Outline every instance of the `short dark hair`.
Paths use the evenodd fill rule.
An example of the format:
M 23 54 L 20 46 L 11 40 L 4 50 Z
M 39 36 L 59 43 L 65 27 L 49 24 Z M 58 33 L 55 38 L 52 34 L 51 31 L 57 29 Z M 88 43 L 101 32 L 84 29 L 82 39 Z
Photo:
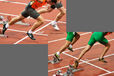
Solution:
M 57 0 L 51 0 L 51 2 L 56 3 L 57 3 Z

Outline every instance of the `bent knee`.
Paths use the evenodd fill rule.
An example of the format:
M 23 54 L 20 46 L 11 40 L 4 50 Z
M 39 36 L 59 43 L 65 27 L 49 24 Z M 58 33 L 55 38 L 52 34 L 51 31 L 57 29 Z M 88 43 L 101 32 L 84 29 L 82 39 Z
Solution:
M 39 22 L 43 24 L 44 23 L 44 19 L 42 18 L 43 19 L 38 19 L 37 22 Z
M 80 38 L 80 34 L 77 33 L 78 38 Z
M 110 44 L 108 43 L 104 46 L 109 48 L 110 46 Z
M 66 11 L 62 11 L 61 14 L 64 15 L 66 14 Z
M 24 19 L 25 18 L 21 15 L 19 15 L 19 16 L 15 18 L 19 21 L 20 21 Z
M 66 10 L 65 9 L 61 11 L 61 14 L 65 15 L 66 14 Z

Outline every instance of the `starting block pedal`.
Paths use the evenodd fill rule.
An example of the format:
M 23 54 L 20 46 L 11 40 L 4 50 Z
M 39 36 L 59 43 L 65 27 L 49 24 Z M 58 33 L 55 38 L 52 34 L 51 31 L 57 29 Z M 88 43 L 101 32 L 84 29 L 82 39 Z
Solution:
M 48 63 L 51 63 L 50 59 L 49 61 L 48 59 Z
M 7 38 L 8 38 L 8 36 L 3 34 L 0 34 L 0 37 Z
M 61 61 L 63 60 L 61 59 L 58 60 L 56 57 L 53 56 L 53 60 L 50 60 L 50 63 L 55 64 L 60 62 Z
M 63 76 L 73 76 L 74 71 L 75 72 L 82 71 L 84 69 L 81 68 L 77 69 L 79 68 L 76 69 L 71 65 L 70 64 L 68 69 L 67 67 L 67 72 L 64 73 Z
M 62 72 L 63 71 L 59 70 L 54 74 L 52 75 L 54 76 L 63 76 Z

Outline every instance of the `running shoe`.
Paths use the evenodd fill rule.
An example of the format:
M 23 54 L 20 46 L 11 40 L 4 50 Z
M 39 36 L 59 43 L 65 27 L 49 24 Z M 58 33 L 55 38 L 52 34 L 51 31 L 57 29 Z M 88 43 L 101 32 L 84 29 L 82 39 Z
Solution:
M 68 51 L 69 49 L 72 53 L 73 52 L 73 48 L 69 47 L 68 46 Z
M 30 39 L 35 40 L 36 40 L 33 35 L 32 33 L 28 33 L 27 31 L 27 35 L 28 35 Z
M 52 21 L 51 24 L 55 30 L 59 31 L 60 30 L 56 22 Z
M 6 29 L 7 31 L 6 25 L 7 24 L 3 24 L 2 34 L 5 34 Z
M 60 56 L 55 53 L 54 56 L 56 59 L 60 61 Z
M 105 60 L 104 59 L 104 58 L 99 58 L 99 61 L 106 63 L 109 63 Z

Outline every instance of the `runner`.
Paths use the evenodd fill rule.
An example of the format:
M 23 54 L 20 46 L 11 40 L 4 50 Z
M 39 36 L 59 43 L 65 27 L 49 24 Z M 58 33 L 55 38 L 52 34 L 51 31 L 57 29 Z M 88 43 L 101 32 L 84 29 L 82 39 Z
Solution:
M 80 37 L 80 35 L 78 33 L 74 32 L 67 32 L 66 42 L 59 50 L 59 51 L 54 54 L 54 58 L 55 56 L 59 61 L 60 59 L 60 55 L 64 50 L 65 52 L 66 47 L 67 48 L 71 51 L 73 52 L 72 46 Z
M 73 67 L 76 68 L 77 68 L 80 60 L 84 55 L 87 51 L 88 52 L 95 43 L 98 42 L 105 46 L 105 47 L 102 53 L 101 54 L 100 59 L 99 57 L 99 61 L 101 61 L 105 63 L 107 63 L 107 61 L 105 61 L 103 57 L 104 57 L 104 56 L 107 52 L 110 47 L 110 45 L 108 41 L 104 36 L 113 32 L 94 32 L 91 36 L 90 40 L 89 40 L 88 44 L 83 51 L 82 51 L 77 60 L 75 60 L 75 63 Z
M 56 4 L 55 4 L 50 7 L 50 6 L 47 8 L 45 8 L 37 11 L 40 13 L 40 14 L 48 12 L 50 12 L 54 9 L 56 8 L 60 11 L 59 12 L 55 19 L 53 19 L 55 20 L 51 22 L 53 23 L 51 23 L 55 30 L 60 30 L 58 26 L 57 27 L 57 23 L 66 13 L 66 11 L 63 5 L 61 0 L 58 0 Z
M 21 15 L 18 16 L 13 18 L 11 21 L 6 24 L 3 25 L 2 35 L 3 34 L 4 34 L 7 29 L 10 25 L 12 25 L 17 22 L 26 18 L 29 16 L 35 19 L 36 19 L 36 21 L 33 25 L 31 29 L 27 32 L 27 35 L 33 40 L 35 40 L 35 38 L 34 38 L 32 33 L 33 33 L 34 30 L 44 23 L 44 19 L 43 18 L 35 9 L 39 8 L 40 7 L 41 7 L 47 3 L 47 4 L 54 5 L 57 3 L 57 0 L 31 0 L 28 5 L 27 5 L 25 9 L 21 14 Z

